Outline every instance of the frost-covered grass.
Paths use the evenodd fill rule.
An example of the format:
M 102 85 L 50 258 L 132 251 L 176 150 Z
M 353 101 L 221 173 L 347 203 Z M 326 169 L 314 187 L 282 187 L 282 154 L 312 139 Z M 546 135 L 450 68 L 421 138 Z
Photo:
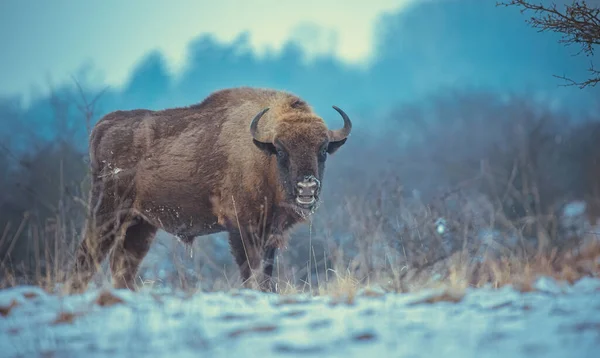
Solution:
M 10 286 L 0 292 L 0 357 L 43 357 L 120 357 L 207 356 L 211 357 L 246 356 L 299 356 L 352 357 L 370 354 L 399 357 L 587 357 L 596 356 L 600 342 L 600 242 L 591 234 L 588 244 L 560 252 L 549 250 L 527 257 L 514 250 L 505 255 L 479 256 L 480 250 L 459 251 L 430 265 L 412 267 L 392 265 L 364 276 L 342 264 L 342 260 L 325 265 L 315 261 L 313 267 L 326 266 L 327 270 L 315 271 L 315 277 L 304 284 L 284 279 L 292 274 L 276 274 L 281 294 L 269 294 L 240 289 L 239 282 L 228 276 L 218 280 L 219 264 L 185 268 L 185 258 L 175 254 L 172 267 L 159 265 L 177 243 L 170 247 L 156 246 L 157 252 L 148 258 L 147 265 L 155 269 L 140 273 L 140 292 L 110 290 L 110 276 L 105 267 L 88 292 L 80 295 L 61 297 L 61 267 L 37 286 L 29 286 L 4 278 Z M 211 278 L 215 281 L 207 288 L 193 282 Z M 193 256 L 212 256 L 199 250 Z M 187 278 L 188 271 L 199 276 Z M 224 252 L 222 248 L 208 252 Z
M 3 357 L 218 357 L 275 357 L 279 356 L 360 357 L 371 355 L 382 357 L 595 357 L 600 347 L 600 279 L 584 277 L 570 286 L 546 277 L 536 280 L 532 291 L 522 292 L 507 285 L 498 290 L 486 287 L 463 290 L 423 290 L 419 292 L 402 294 L 385 292 L 380 289 L 361 289 L 352 297 L 311 296 L 303 294 L 284 295 L 270 294 L 247 290 L 186 294 L 145 289 L 135 293 L 129 291 L 92 289 L 81 295 L 66 296 L 50 295 L 37 287 L 19 286 L 0 291 L 0 349 Z

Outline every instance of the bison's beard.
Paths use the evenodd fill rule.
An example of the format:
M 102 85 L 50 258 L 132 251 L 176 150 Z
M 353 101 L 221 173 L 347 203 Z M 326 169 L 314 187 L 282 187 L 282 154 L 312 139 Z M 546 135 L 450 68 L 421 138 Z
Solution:
M 315 199 L 312 205 L 302 205 L 298 203 L 296 196 L 290 196 L 286 202 L 281 204 L 282 207 L 286 209 L 290 212 L 294 213 L 302 219 L 306 219 L 310 217 L 316 211 L 319 206 L 321 202 L 317 196 L 315 196 Z
M 318 196 L 311 197 L 312 200 L 307 200 L 307 198 L 301 198 L 294 196 L 291 203 L 289 204 L 293 211 L 302 218 L 305 219 L 312 215 L 318 208 L 321 202 Z

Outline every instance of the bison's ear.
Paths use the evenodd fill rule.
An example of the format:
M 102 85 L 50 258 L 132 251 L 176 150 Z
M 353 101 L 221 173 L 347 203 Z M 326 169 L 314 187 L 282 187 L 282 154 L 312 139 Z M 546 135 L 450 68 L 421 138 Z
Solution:
M 332 154 L 335 152 L 346 142 L 347 138 L 344 138 L 344 139 L 337 141 L 329 142 L 327 150 L 328 154 Z
M 266 153 L 270 155 L 273 155 L 277 153 L 276 146 L 271 143 L 265 142 L 261 142 L 257 140 L 253 139 L 253 143 L 260 149 Z

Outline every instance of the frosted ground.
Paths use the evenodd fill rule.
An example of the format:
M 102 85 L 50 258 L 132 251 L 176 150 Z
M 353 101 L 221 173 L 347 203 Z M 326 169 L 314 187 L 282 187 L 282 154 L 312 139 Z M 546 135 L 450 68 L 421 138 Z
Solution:
M 432 290 L 405 294 L 385 293 L 376 289 L 358 291 L 355 297 L 310 297 L 306 295 L 277 295 L 244 290 L 187 295 L 146 289 L 136 293 L 122 290 L 102 291 L 94 288 L 81 295 L 63 297 L 48 294 L 36 287 L 22 286 L 0 291 L 0 357 L 350 357 L 511 357 L 597 357 L 600 350 L 600 279 L 584 278 L 569 287 L 547 278 L 537 280 L 534 292 L 520 292 L 506 286 L 498 290 L 483 288 L 466 290 L 465 295 Z

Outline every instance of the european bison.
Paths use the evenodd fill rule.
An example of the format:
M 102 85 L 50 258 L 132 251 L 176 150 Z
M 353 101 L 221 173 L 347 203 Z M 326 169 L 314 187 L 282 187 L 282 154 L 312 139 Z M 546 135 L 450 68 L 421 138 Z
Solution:
M 271 280 L 275 253 L 284 243 L 284 235 L 292 226 L 305 220 L 316 208 L 321 190 L 326 158 L 346 142 L 352 126 L 350 119 L 340 108 L 334 107 L 345 123 L 341 129 L 329 130 L 324 122 L 304 100 L 288 92 L 244 87 L 216 91 L 198 104 L 189 107 L 168 109 L 158 111 L 144 110 L 116 111 L 105 116 L 94 126 L 89 142 L 92 177 L 90 204 L 91 211 L 83 241 L 78 248 L 68 287 L 71 292 L 82 292 L 112 247 L 110 266 L 114 287 L 134 289 L 135 277 L 140 263 L 148 251 L 158 229 L 162 229 L 188 243 L 193 242 L 193 237 L 228 231 L 231 251 L 238 265 L 246 287 L 256 287 L 249 278 L 255 278 L 261 291 L 275 290 Z

